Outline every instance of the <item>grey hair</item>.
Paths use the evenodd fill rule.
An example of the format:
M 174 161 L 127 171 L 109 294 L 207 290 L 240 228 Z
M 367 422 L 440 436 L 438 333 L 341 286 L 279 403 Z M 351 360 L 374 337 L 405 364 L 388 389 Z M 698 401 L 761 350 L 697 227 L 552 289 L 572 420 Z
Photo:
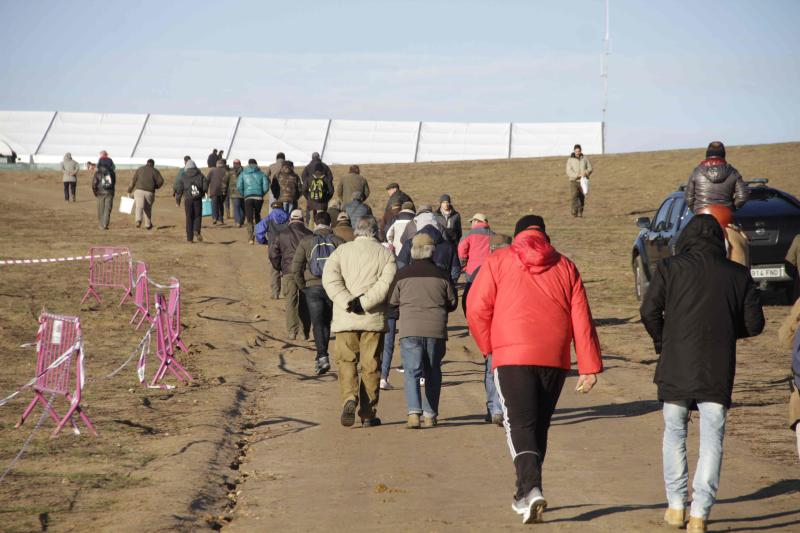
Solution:
M 354 229 L 354 235 L 357 237 L 362 236 L 375 238 L 378 233 L 378 224 L 374 216 L 365 216 L 358 219 L 356 226 Z
M 416 260 L 428 259 L 432 257 L 435 249 L 435 245 L 429 244 L 419 246 L 412 246 L 411 251 L 411 259 Z

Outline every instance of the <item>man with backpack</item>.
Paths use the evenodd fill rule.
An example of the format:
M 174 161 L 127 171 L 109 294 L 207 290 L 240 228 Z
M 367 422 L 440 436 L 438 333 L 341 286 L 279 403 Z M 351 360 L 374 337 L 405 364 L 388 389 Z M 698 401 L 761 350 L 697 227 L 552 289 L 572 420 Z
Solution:
M 202 224 L 202 199 L 208 188 L 208 180 L 199 170 L 194 161 L 189 160 L 186 165 L 184 173 L 180 181 L 177 185 L 177 194 L 183 196 L 185 211 L 186 229 L 187 241 L 192 243 L 195 238 L 198 242 L 202 242 L 201 228 Z
M 287 226 L 289 217 L 283 210 L 281 204 L 276 201 L 271 204 L 271 210 L 268 216 L 257 224 L 255 230 L 255 239 L 260 244 L 270 244 L 275 242 L 278 233 Z M 270 280 L 271 292 L 271 297 L 274 301 L 280 298 L 281 288 L 281 271 L 274 269 L 268 260 L 268 268 Z
M 332 178 L 329 167 L 320 161 L 317 161 L 312 167 L 312 172 L 307 174 L 308 166 L 303 172 L 303 189 L 306 200 L 306 208 L 305 219 L 307 223 L 320 211 L 327 211 L 328 206 L 328 202 L 333 195 L 334 190 Z
M 303 214 L 301 210 L 295 208 L 290 215 L 289 224 L 277 234 L 277 238 L 270 242 L 269 251 L 269 258 L 273 268 L 280 271 L 282 275 L 281 279 L 283 295 L 286 300 L 285 315 L 288 340 L 296 340 L 299 333 L 303 333 L 303 338 L 308 340 L 309 322 L 305 299 L 299 291 L 292 272 L 292 263 L 298 246 L 301 240 L 312 233 L 303 222 Z
M 101 157 L 98 162 L 97 166 L 97 170 L 94 175 L 92 183 L 92 190 L 97 200 L 97 211 L 100 229 L 107 230 L 110 220 L 110 215 L 112 210 L 115 191 L 116 177 L 113 162 L 109 157 Z
M 237 179 L 237 188 L 244 198 L 245 215 L 247 220 L 249 244 L 254 245 L 254 227 L 261 219 L 261 211 L 263 204 L 263 197 L 269 190 L 269 186 L 266 175 L 259 168 L 256 160 L 252 158 L 248 160 L 248 167 L 244 169 Z
M 298 201 L 301 195 L 303 188 L 301 178 L 294 172 L 294 166 L 292 161 L 283 161 L 279 175 L 272 179 L 271 188 L 273 196 L 281 203 L 284 211 L 288 214 L 298 207 Z
M 184 167 L 180 168 L 173 183 L 172 193 L 176 203 L 176 207 L 180 207 L 181 202 L 182 198 L 182 194 L 178 192 L 178 188 L 180 183 L 182 182 L 182 178 L 185 172 L 186 165 L 191 159 L 190 155 L 186 155 L 183 159 L 184 163 Z
M 293 258 L 291 268 L 295 283 L 304 296 L 310 319 L 313 328 L 316 351 L 316 365 L 315 370 L 318 375 L 326 373 L 330 368 L 328 349 L 331 331 L 333 304 L 326 293 L 321 280 L 326 261 L 336 248 L 346 242 L 332 233 L 330 216 L 324 210 L 315 214 L 315 226 L 313 234 L 302 239 L 298 245 Z

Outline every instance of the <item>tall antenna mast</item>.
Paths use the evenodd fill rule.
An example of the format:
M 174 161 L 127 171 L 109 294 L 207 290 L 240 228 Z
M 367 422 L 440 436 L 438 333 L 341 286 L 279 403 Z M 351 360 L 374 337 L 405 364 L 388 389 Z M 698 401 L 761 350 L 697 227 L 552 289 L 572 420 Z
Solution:
M 609 0 L 605 0 L 605 24 L 604 47 L 601 69 L 601 77 L 603 81 L 602 123 L 602 153 L 605 153 L 607 112 L 608 102 L 608 59 L 610 52 L 610 35 L 609 12 Z

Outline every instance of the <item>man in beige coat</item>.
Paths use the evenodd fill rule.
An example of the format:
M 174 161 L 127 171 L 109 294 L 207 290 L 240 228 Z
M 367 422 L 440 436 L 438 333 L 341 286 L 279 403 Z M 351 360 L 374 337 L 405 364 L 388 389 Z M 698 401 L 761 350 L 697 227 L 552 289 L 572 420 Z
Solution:
M 566 173 L 569 179 L 571 202 L 571 212 L 574 217 L 582 217 L 585 201 L 585 195 L 581 187 L 580 179 L 586 176 L 587 180 L 593 171 L 592 166 L 587 157 L 582 154 L 582 149 L 580 144 L 576 144 L 572 153 L 568 159 L 566 165 Z
M 334 351 L 338 369 L 338 377 L 343 405 L 341 423 L 345 426 L 353 426 L 357 407 L 364 428 L 380 425 L 380 419 L 376 417 L 376 407 L 379 399 L 380 359 L 383 348 L 383 337 L 386 330 L 386 314 L 388 293 L 396 272 L 395 256 L 377 241 L 378 225 L 374 217 L 368 216 L 359 219 L 354 231 L 356 237 L 354 241 L 339 246 L 327 259 L 322 278 L 322 284 L 328 296 L 333 302 L 333 315 L 331 330 L 336 336 Z M 358 367 L 361 371 L 359 384 Z

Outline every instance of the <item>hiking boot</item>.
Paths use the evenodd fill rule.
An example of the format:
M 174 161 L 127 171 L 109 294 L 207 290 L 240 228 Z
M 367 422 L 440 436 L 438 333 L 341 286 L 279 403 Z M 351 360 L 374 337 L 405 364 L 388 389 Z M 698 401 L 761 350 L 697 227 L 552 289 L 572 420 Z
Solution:
M 491 423 L 499 426 L 503 426 L 504 418 L 502 413 L 496 413 L 491 416 Z
M 147 231 L 148 230 L 152 230 L 153 226 L 153 224 L 150 224 L 146 226 Z
M 355 418 L 356 404 L 355 400 L 352 399 L 345 402 L 340 419 L 342 425 L 346 427 L 354 426 Z
M 423 428 L 431 428 L 435 427 L 438 423 L 437 419 L 434 415 L 434 417 L 423 416 L 422 420 L 422 424 L 421 424 Z
M 407 429 L 420 429 L 420 415 L 417 413 L 409 413 L 407 421 Z
M 523 517 L 522 524 L 539 523 L 543 522 L 543 513 L 547 506 L 547 503 L 538 487 L 534 487 L 526 496 L 518 500 L 516 498 L 512 500 L 512 509 Z
M 679 528 L 683 528 L 685 525 L 687 520 L 686 515 L 686 509 L 679 509 L 668 507 L 664 515 L 664 522 L 669 526 Z
M 316 363 L 316 371 L 317 375 L 321 375 L 326 373 L 330 368 L 329 358 L 326 356 L 318 359 Z
M 140 222 L 142 221 L 137 221 L 135 225 L 137 227 L 135 228 L 140 228 L 142 223 Z
M 381 421 L 380 418 L 376 417 L 372 417 L 372 418 L 363 419 L 362 422 L 362 428 L 376 427 L 381 425 Z
M 690 516 L 686 528 L 687 533 L 703 533 L 707 531 L 707 523 L 706 519 Z
M 380 389 L 383 390 L 393 390 L 394 388 L 389 382 L 387 378 L 381 378 L 380 381 Z
M 201 234 L 197 234 L 195 238 L 197 242 L 203 242 L 203 239 Z

